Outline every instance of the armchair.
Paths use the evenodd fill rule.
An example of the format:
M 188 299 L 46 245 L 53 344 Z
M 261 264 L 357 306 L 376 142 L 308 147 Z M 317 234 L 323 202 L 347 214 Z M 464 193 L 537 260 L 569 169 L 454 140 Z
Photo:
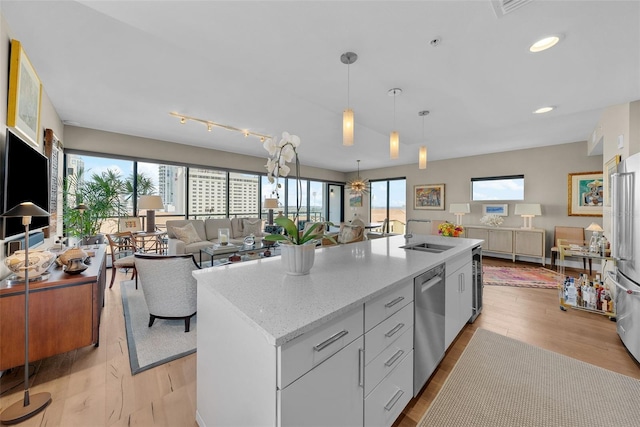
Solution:
M 141 285 L 150 316 L 148 326 L 152 326 L 156 318 L 165 319 L 184 319 L 185 325 L 185 333 L 190 331 L 190 319 L 196 314 L 197 306 L 197 283 L 191 272 L 200 268 L 197 264 L 192 254 L 172 255 L 157 255 L 135 254 L 135 266 L 140 278 Z

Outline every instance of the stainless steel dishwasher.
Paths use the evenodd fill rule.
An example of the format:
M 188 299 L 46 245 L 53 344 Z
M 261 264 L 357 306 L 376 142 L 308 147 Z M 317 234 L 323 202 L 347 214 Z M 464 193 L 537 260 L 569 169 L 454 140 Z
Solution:
M 417 395 L 445 355 L 445 264 L 442 264 L 414 278 L 414 309 L 415 313 L 414 324 L 414 397 Z

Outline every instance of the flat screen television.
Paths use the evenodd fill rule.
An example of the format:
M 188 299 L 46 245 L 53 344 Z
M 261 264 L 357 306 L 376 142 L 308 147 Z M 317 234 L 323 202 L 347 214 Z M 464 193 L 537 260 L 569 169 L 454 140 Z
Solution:
M 49 212 L 49 161 L 47 157 L 28 144 L 7 128 L 3 159 L 4 163 L 2 170 L 3 174 L 3 213 L 21 203 L 30 201 Z M 3 218 L 1 233 L 3 240 L 25 232 L 21 218 Z M 49 216 L 44 217 L 33 217 L 29 229 L 36 230 L 49 226 Z

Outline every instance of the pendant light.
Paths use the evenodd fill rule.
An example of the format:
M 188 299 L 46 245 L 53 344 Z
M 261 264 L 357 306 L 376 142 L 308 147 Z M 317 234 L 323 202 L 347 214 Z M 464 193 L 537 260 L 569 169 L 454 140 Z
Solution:
M 351 194 L 361 195 L 369 193 L 369 184 L 367 179 L 362 179 L 359 174 L 359 166 L 360 160 L 357 160 L 358 164 L 357 174 L 356 178 L 348 182 L 348 187 Z
M 350 85 L 349 87 L 350 79 L 350 65 L 356 61 L 358 57 L 356 53 L 350 52 L 346 52 L 341 55 L 341 62 L 348 66 L 347 95 L 347 107 L 343 113 L 343 146 L 352 146 L 354 142 L 354 115 L 352 110 L 349 105 Z
M 427 163 L 427 147 L 424 145 L 420 147 L 419 152 L 419 169 L 426 169 Z M 424 141 L 425 140 L 424 135 L 424 124 L 425 116 L 429 115 L 429 110 L 425 110 L 418 112 L 418 115 L 422 117 L 422 140 Z
M 390 159 L 397 159 L 399 155 L 399 135 L 397 131 L 393 130 L 390 135 Z M 395 98 L 402 93 L 402 90 L 398 88 L 393 88 L 388 91 L 388 95 L 394 97 L 394 114 L 393 127 L 395 130 L 395 114 L 396 110 L 395 105 Z

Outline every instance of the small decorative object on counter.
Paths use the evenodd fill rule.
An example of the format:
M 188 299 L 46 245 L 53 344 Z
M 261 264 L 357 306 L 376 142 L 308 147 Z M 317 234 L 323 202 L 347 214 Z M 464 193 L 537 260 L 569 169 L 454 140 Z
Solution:
M 448 222 L 444 222 L 438 226 L 438 231 L 440 235 L 450 237 L 459 237 L 464 231 L 464 227 L 460 225 L 455 225 Z
M 251 246 L 253 246 L 255 243 L 255 236 L 252 234 L 248 235 L 250 236 L 245 237 L 243 241 L 244 245 Z
M 480 220 L 481 223 L 485 225 L 496 227 L 500 226 L 503 222 L 504 221 L 503 217 L 493 214 L 489 214 L 491 215 L 484 215 Z
M 82 249 L 78 247 L 74 247 L 69 249 L 60 255 L 57 260 L 58 265 L 63 266 L 67 266 L 70 260 L 75 259 L 81 259 L 83 260 L 87 258 L 87 253 Z
M 84 263 L 83 258 L 76 258 L 74 259 L 70 259 L 67 263 L 64 269 L 65 273 L 74 275 L 79 274 L 86 270 L 89 267 Z
M 28 265 L 30 279 L 37 278 L 46 272 L 48 268 L 52 265 L 56 258 L 55 254 L 49 251 L 37 250 L 30 250 L 28 256 L 29 256 Z M 5 258 L 4 262 L 8 269 L 15 273 L 20 279 L 25 277 L 25 250 L 17 250 L 9 257 Z

